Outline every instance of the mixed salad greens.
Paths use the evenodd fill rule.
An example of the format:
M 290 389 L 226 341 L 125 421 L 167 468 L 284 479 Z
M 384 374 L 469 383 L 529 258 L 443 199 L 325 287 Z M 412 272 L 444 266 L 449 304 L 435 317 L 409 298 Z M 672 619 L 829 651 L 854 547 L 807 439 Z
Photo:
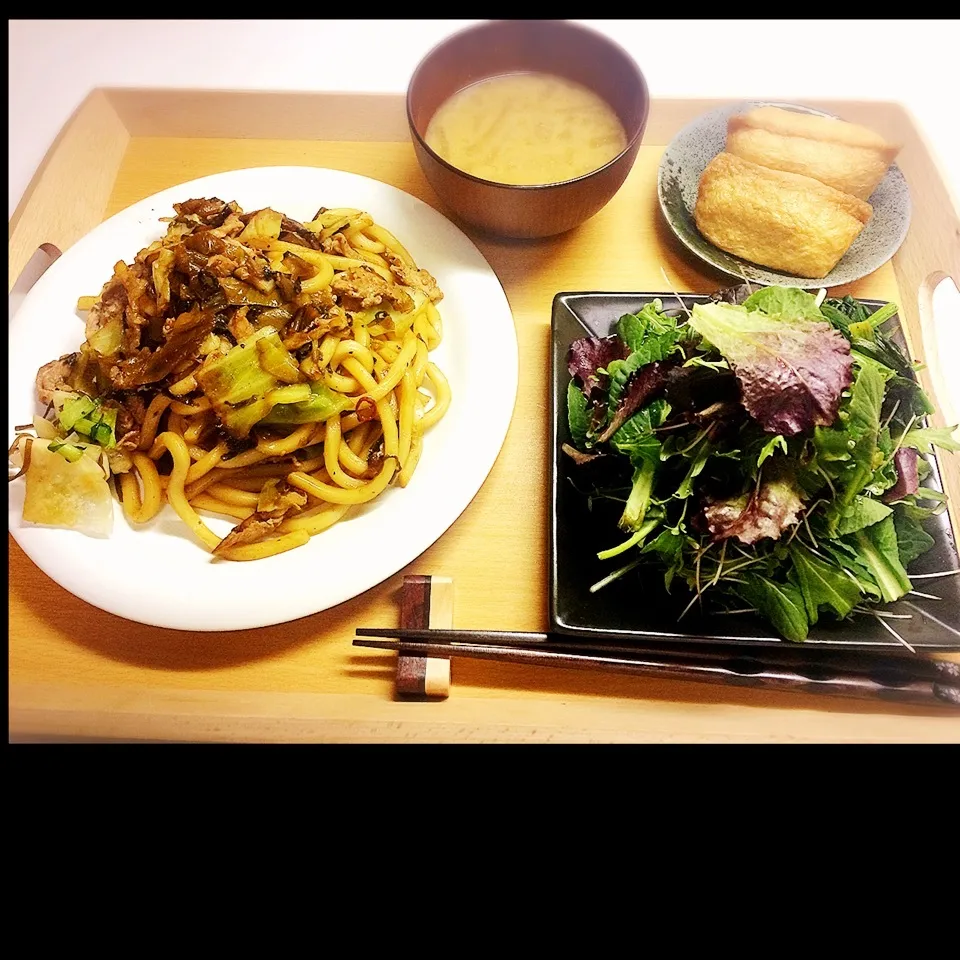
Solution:
M 803 641 L 820 617 L 844 619 L 902 597 L 913 588 L 906 567 L 934 544 L 923 522 L 946 508 L 945 495 L 922 482 L 932 471 L 926 456 L 935 448 L 960 451 L 954 429 L 925 426 L 934 407 L 915 377 L 917 367 L 882 327 L 898 312 L 894 303 L 875 309 L 849 296 L 835 299 L 789 287 L 750 288 L 745 285 L 727 290 L 689 310 L 666 310 L 659 298 L 618 320 L 610 337 L 577 339 L 569 348 L 567 410 L 571 441 L 563 449 L 593 481 L 590 496 L 622 499 L 618 531 L 611 530 L 611 546 L 597 555 L 616 564 L 610 574 L 591 587 L 595 591 L 644 563 L 659 566 L 667 591 L 681 581 L 693 593 L 689 605 L 713 597 L 717 609 L 758 611 L 787 640 Z

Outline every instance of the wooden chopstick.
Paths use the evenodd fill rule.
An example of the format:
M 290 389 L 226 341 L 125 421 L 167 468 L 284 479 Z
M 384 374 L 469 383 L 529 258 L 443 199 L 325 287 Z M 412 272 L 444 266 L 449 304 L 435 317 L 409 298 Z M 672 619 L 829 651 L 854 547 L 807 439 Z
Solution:
M 440 655 L 547 666 L 587 669 L 666 678 L 917 704 L 960 707 L 960 665 L 949 661 L 868 654 L 823 657 L 824 651 L 815 651 L 815 656 L 797 660 L 799 651 L 784 651 L 785 656 L 750 657 L 737 650 L 691 649 L 687 647 L 667 651 L 635 647 L 594 646 L 589 643 L 574 644 L 547 634 L 496 631 L 448 630 L 408 630 L 388 628 L 359 628 L 353 645 L 403 651 L 423 656 Z M 506 642 L 490 642 L 492 637 Z
M 554 633 L 490 630 L 419 628 L 356 628 L 356 636 L 399 639 L 407 641 L 495 645 L 587 653 L 635 655 L 639 653 L 650 655 L 681 656 L 698 660 L 734 662 L 746 671 L 759 665 L 792 665 L 808 671 L 812 678 L 830 670 L 906 678 L 926 677 L 953 685 L 960 684 L 960 663 L 938 660 L 905 652 L 881 653 L 863 649 L 849 650 L 789 644 L 754 651 L 719 642 L 653 641 L 611 644 L 596 638 L 583 639 Z

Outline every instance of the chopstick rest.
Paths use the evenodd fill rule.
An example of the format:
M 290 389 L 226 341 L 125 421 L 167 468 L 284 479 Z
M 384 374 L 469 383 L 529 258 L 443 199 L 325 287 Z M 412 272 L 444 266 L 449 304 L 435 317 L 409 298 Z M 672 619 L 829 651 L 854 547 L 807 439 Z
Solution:
M 453 616 L 453 582 L 451 578 L 419 575 L 404 576 L 401 594 L 400 622 L 403 629 L 451 628 Z M 450 657 L 404 653 L 402 644 L 398 651 L 395 694 L 402 699 L 445 698 L 449 695 L 451 679 Z

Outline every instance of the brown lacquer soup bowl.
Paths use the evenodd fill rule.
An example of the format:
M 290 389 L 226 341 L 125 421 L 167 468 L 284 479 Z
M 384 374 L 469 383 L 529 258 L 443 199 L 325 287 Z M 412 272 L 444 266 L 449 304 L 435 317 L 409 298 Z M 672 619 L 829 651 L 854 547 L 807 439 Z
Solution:
M 649 114 L 650 97 L 642 70 L 622 48 L 600 33 L 568 21 L 532 20 L 488 21 L 450 36 L 427 54 L 414 71 L 406 94 L 406 109 L 414 149 L 425 176 L 448 211 L 471 226 L 502 237 L 534 238 L 554 235 L 572 229 L 600 211 L 616 194 L 635 162 Z M 593 91 L 614 110 L 626 133 L 626 147 L 596 170 L 560 182 L 530 185 L 507 184 L 479 178 L 450 164 L 426 143 L 426 131 L 435 113 L 453 94 L 480 80 L 516 73 L 541 73 L 572 81 Z

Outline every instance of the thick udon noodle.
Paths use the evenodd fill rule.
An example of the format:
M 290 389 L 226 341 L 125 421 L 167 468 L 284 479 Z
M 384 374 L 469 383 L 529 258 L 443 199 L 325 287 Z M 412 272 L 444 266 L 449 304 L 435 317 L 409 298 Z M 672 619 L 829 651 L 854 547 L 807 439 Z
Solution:
M 452 399 L 448 382 L 430 356 L 443 337 L 438 301 L 442 296 L 431 275 L 420 269 L 395 235 L 362 210 L 321 210 L 313 222 L 282 221 L 297 232 L 275 230 L 280 216 L 243 215 L 244 231 L 227 241 L 232 256 L 240 256 L 237 240 L 247 248 L 242 255 L 269 261 L 261 276 L 279 278 L 295 297 L 283 303 L 287 315 L 310 304 L 328 314 L 319 327 L 291 332 L 294 322 L 278 323 L 276 308 L 250 309 L 242 314 L 248 339 L 207 338 L 202 351 L 185 361 L 158 386 L 139 390 L 145 408 L 135 448 L 126 452 L 126 470 L 114 471 L 125 517 L 135 525 L 147 524 L 169 503 L 199 542 L 218 556 L 232 560 L 256 560 L 300 546 L 344 518 L 354 508 L 378 499 L 390 486 L 407 487 L 417 468 L 427 430 L 444 416 Z M 290 401 L 321 385 L 339 409 L 320 421 L 281 423 L 256 422 L 242 442 L 225 430 L 220 408 L 204 388 L 204 370 L 223 354 L 273 328 L 288 347 L 287 374 L 267 400 Z M 210 514 L 232 518 L 238 522 L 225 538 L 214 532 L 204 517 Z M 163 254 L 169 235 L 138 255 L 147 263 Z

